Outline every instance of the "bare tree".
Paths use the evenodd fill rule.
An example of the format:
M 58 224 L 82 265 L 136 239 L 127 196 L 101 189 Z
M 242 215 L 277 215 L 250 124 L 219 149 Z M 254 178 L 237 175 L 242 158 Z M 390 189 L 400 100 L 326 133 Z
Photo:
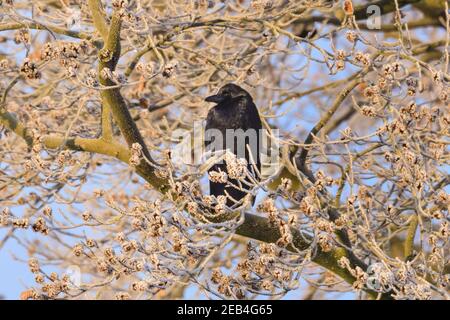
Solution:
M 269 297 L 324 298 L 351 292 L 355 298 L 396 299 L 448 298 L 449 180 L 449 64 L 450 22 L 448 1 L 438 0 L 351 1 L 273 0 L 115 0 L 111 1 L 89 0 L 2 0 L 0 4 L 0 228 L 8 231 L 0 241 L 0 250 L 7 241 L 15 241 L 30 253 L 28 264 L 36 280 L 21 298 L 76 298 L 159 299 L 192 297 L 198 294 L 210 298 L 251 299 Z M 231 81 L 250 91 L 258 107 L 271 145 L 279 146 L 275 159 L 263 173 L 250 172 L 235 158 L 226 156 L 226 163 L 237 178 L 260 174 L 264 179 L 254 179 L 249 192 L 258 196 L 254 208 L 247 199 L 230 209 L 225 198 L 208 196 L 207 178 L 227 181 L 227 175 L 206 175 L 210 162 L 184 162 L 174 156 L 180 132 L 188 133 L 188 140 L 201 140 L 194 127 L 205 118 L 209 105 L 203 98 Z M 60 271 L 48 273 L 49 266 Z M 192 158 L 190 149 L 183 155 Z

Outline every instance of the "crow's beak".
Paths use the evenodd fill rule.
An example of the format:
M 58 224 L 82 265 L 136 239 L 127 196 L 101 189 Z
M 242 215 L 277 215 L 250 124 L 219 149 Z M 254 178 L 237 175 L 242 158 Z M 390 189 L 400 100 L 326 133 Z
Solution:
M 209 96 L 206 98 L 205 99 L 206 102 L 210 102 L 219 103 L 223 101 L 224 99 L 224 97 L 219 95 L 211 95 L 213 96 Z

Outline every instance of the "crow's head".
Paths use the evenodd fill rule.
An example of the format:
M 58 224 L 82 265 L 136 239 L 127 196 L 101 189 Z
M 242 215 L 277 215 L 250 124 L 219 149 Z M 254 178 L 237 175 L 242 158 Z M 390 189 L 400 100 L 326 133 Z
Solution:
M 214 102 L 218 104 L 235 101 L 235 100 L 246 97 L 250 97 L 249 93 L 242 88 L 237 85 L 230 83 L 219 89 L 218 93 L 215 95 L 210 96 L 205 99 L 205 101 L 210 102 Z

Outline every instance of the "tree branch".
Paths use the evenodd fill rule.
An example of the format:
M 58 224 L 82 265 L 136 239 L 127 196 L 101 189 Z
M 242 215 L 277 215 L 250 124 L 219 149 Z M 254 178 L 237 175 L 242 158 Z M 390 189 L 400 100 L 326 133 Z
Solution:
M 139 130 L 129 111 L 124 99 L 121 94 L 119 88 L 101 90 L 100 94 L 104 106 L 107 105 L 111 110 L 113 117 L 126 141 L 130 148 L 136 142 L 142 147 L 142 151 L 147 161 L 142 161 L 137 167 L 137 171 L 154 187 L 164 193 L 169 190 L 169 186 L 165 180 L 157 177 L 154 173 L 155 169 L 150 163 L 154 162 Z M 100 84 L 104 86 L 112 86 L 116 85 L 112 80 L 102 76 L 102 72 L 105 68 L 114 71 L 121 54 L 120 40 L 121 18 L 115 11 L 112 18 L 110 27 L 106 41 L 99 55 L 99 64 L 98 71 Z M 104 114 L 102 118 L 108 118 Z
M 408 231 L 404 244 L 404 255 L 405 259 L 408 259 L 411 255 L 413 253 L 414 245 L 415 234 L 416 234 L 418 223 L 418 219 L 417 215 L 413 215 L 411 218 L 410 225 L 409 223 Z
M 108 26 L 106 20 L 102 11 L 101 1 L 97 0 L 88 0 L 88 4 L 91 11 L 91 13 L 93 20 L 94 25 L 97 30 L 100 34 L 104 41 L 106 42 L 108 37 Z
M 341 105 L 344 100 L 348 95 L 362 80 L 363 75 L 368 72 L 368 69 L 366 68 L 359 73 L 338 95 L 330 109 L 329 109 L 309 133 L 307 137 L 304 142 L 304 145 L 308 145 L 312 143 L 315 136 L 328 122 L 332 117 Z M 299 169 L 303 171 L 306 170 L 305 162 L 309 151 L 308 147 L 304 146 L 300 154 L 296 159 L 296 164 Z
M 312 257 L 312 261 L 321 266 L 329 270 L 351 284 L 357 279 L 345 268 L 341 268 L 337 262 L 343 257 L 347 257 L 349 260 L 352 268 L 359 267 L 364 270 L 367 270 L 367 265 L 355 258 L 353 254 L 344 248 L 340 247 L 337 247 L 328 252 L 325 252 L 318 248 L 316 254 Z M 268 243 L 273 243 L 277 242 L 281 235 L 278 227 L 270 223 L 267 218 L 262 217 L 252 214 L 246 213 L 244 223 L 236 229 L 236 233 L 242 236 Z M 288 250 L 295 253 L 296 249 L 303 250 L 307 249 L 310 245 L 309 237 L 296 229 L 291 229 L 292 235 L 293 236 L 292 245 L 287 247 Z M 376 298 L 378 293 L 368 290 L 366 291 L 372 298 Z M 390 299 L 389 295 L 383 295 L 382 299 Z
M 42 30 L 48 30 L 55 33 L 75 38 L 89 40 L 93 38 L 93 36 L 87 33 L 65 29 L 57 26 L 45 25 L 41 23 L 27 22 L 22 22 L 20 23 L 10 23 L 0 24 L 0 32 L 3 31 L 16 30 L 25 28 L 29 29 Z

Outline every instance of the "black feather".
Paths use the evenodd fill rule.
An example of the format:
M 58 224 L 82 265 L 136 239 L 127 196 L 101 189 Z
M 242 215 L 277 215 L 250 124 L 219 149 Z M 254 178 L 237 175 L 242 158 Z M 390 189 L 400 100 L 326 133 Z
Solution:
M 248 165 L 247 167 L 250 172 L 254 172 L 252 162 L 253 160 L 260 173 L 261 168 L 260 149 L 260 142 L 262 138 L 262 123 L 257 109 L 250 94 L 239 86 L 232 84 L 228 84 L 220 89 L 218 93 L 205 99 L 207 101 L 217 103 L 210 111 L 207 116 L 206 125 L 205 145 L 208 149 L 212 143 L 216 146 L 223 146 L 240 158 L 246 158 Z M 210 181 L 210 194 L 215 196 L 226 195 L 225 190 L 235 201 L 240 201 L 247 193 L 248 187 L 243 183 L 241 189 L 223 183 L 219 183 Z M 237 130 L 242 129 L 244 133 L 250 129 L 255 130 L 257 140 L 250 143 L 249 135 L 240 140 L 235 137 L 227 136 L 227 129 Z M 222 134 L 222 141 L 216 141 L 207 135 L 210 129 L 214 129 L 219 130 Z M 208 171 L 223 171 L 227 173 L 226 162 L 214 164 Z M 227 206 L 232 206 L 236 203 L 228 197 L 227 202 Z M 234 185 L 239 186 L 238 181 L 229 178 L 229 182 Z M 242 146 L 242 140 L 250 147 Z M 248 150 L 250 148 L 252 156 L 252 161 Z M 258 176 L 255 171 L 254 175 L 258 180 Z M 229 140 L 234 138 L 234 143 Z

